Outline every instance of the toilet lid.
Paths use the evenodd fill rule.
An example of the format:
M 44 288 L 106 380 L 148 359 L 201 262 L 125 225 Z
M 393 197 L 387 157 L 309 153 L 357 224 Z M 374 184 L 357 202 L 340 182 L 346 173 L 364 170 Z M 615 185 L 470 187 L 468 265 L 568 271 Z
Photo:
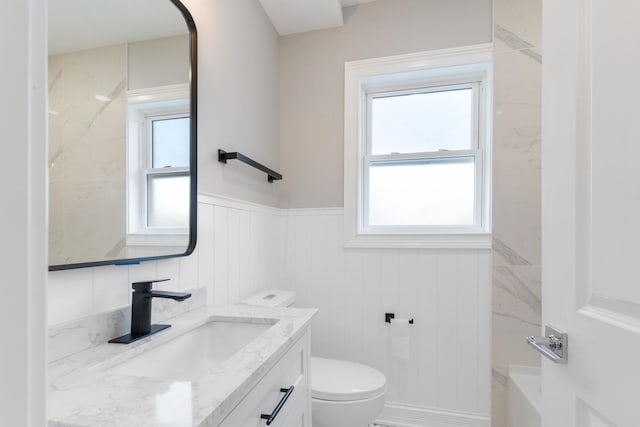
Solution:
M 386 379 L 382 373 L 368 366 L 348 361 L 322 358 L 318 357 L 311 357 L 311 379 L 312 397 L 317 399 L 335 401 L 346 401 L 367 399 L 378 395 L 385 391 Z

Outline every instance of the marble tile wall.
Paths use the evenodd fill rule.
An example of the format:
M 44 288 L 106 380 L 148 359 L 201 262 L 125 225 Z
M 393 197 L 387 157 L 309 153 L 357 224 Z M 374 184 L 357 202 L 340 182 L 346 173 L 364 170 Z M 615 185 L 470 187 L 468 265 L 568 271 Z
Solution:
M 125 236 L 125 205 L 126 105 L 126 72 L 127 54 L 126 45 L 122 44 L 75 52 L 54 55 L 49 58 L 49 196 L 50 203 L 49 218 L 49 253 L 52 264 L 61 264 L 70 258 L 80 262 L 84 260 L 101 258 L 120 244 Z M 97 217 L 110 219 L 107 221 L 92 221 Z
M 494 236 L 492 269 L 493 297 L 492 336 L 492 427 L 507 427 L 507 396 L 506 389 L 509 364 L 536 366 L 540 364 L 540 357 L 525 344 L 525 336 L 539 334 L 541 322 L 540 275 L 540 238 L 541 110 L 541 0 L 494 0 L 495 25 L 494 29 L 495 63 L 493 146 L 494 153 L 493 200 L 493 226 Z

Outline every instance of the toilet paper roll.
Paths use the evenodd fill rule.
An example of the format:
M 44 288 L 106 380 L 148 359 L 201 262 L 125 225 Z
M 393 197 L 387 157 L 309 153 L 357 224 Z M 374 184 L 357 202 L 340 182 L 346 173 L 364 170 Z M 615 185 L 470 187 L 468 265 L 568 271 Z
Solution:
M 410 328 L 409 319 L 391 319 L 391 351 L 393 357 L 403 360 L 409 360 L 410 350 Z

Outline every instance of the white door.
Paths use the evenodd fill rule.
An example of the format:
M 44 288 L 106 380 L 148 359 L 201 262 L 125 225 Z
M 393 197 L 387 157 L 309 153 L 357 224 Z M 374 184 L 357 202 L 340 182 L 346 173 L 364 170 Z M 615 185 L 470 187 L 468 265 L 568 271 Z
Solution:
M 542 206 L 543 324 L 550 324 L 568 333 L 568 364 L 560 366 L 543 357 L 543 425 L 547 427 L 640 427 L 640 0 L 543 0 L 543 195 Z

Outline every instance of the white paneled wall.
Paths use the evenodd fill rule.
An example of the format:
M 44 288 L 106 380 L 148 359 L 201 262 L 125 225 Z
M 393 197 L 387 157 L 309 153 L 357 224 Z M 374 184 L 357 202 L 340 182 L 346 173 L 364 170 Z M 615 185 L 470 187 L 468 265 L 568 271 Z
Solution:
M 312 354 L 354 360 L 376 367 L 386 374 L 388 379 L 388 401 L 416 406 L 415 411 L 427 412 L 423 419 L 429 419 L 429 409 L 436 408 L 454 413 L 478 414 L 476 425 L 487 425 L 490 399 L 490 250 L 376 249 L 344 249 L 342 209 L 302 209 L 283 211 L 284 255 L 282 261 L 284 286 L 297 292 L 299 306 L 318 307 L 320 311 L 313 323 Z M 389 324 L 384 323 L 384 312 L 393 312 L 399 317 L 413 317 L 416 323 L 410 327 L 411 338 L 409 362 L 391 357 Z
M 199 270 L 202 284 L 208 286 L 208 303 L 217 305 L 234 304 L 260 290 L 277 286 L 281 281 L 280 260 L 280 210 L 247 202 L 241 202 L 218 197 L 200 195 L 199 229 Z M 213 230 L 213 238 L 209 236 Z
M 343 244 L 343 209 L 281 209 L 200 194 L 199 199 L 199 237 L 196 251 L 189 257 L 149 262 L 127 267 L 99 267 L 49 273 L 49 325 L 56 324 L 128 305 L 131 281 L 170 277 L 172 281 L 157 285 L 166 289 L 183 289 L 206 285 L 209 304 L 233 304 L 264 288 L 289 288 L 297 292 L 298 306 L 316 307 L 320 310 L 312 325 L 312 352 L 316 355 L 346 359 L 368 364 L 384 372 L 388 379 L 388 403 L 381 420 L 394 425 L 423 425 L 446 425 L 487 426 L 490 401 L 490 250 L 376 249 L 344 249 Z M 410 357 L 408 361 L 393 359 L 390 349 L 389 325 L 384 322 L 384 312 L 393 312 L 399 317 L 413 317 L 416 323 L 411 326 Z
M 53 325 L 108 311 L 130 304 L 131 283 L 135 281 L 170 278 L 171 281 L 156 284 L 157 289 L 180 290 L 206 286 L 208 303 L 222 305 L 235 303 L 254 292 L 279 283 L 280 268 L 279 210 L 258 205 L 199 195 L 198 240 L 194 253 L 187 257 L 145 262 L 130 266 L 109 266 L 49 272 L 48 285 L 48 324 Z

